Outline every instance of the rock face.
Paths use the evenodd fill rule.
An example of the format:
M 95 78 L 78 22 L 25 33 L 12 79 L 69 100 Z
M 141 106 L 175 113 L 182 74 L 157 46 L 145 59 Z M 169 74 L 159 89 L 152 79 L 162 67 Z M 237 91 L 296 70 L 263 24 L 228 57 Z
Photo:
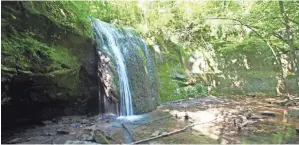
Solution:
M 120 78 L 118 74 L 118 64 L 119 59 L 117 59 L 110 45 L 112 45 L 111 42 L 115 42 L 114 46 L 121 51 L 121 58 L 122 56 L 125 63 L 125 67 L 128 79 L 130 90 L 132 98 L 133 108 L 133 114 L 139 114 L 151 111 L 157 108 L 158 103 L 157 99 L 158 95 L 158 89 L 156 81 L 156 76 L 154 72 L 154 66 L 153 66 L 151 53 L 148 49 L 144 41 L 134 32 L 128 29 L 122 29 L 118 28 L 106 23 L 102 22 L 97 22 L 98 24 L 93 25 L 95 34 L 97 41 L 98 46 L 97 49 L 101 58 L 100 60 L 102 63 L 110 61 L 105 65 L 99 65 L 100 74 L 102 74 L 100 79 L 103 84 L 105 84 L 103 88 L 105 93 L 101 95 L 102 100 L 110 100 L 110 104 L 107 101 L 102 103 L 106 107 L 101 107 L 107 110 L 103 111 L 107 113 L 108 106 L 113 106 L 112 103 L 121 104 L 122 100 L 120 90 Z M 123 107 L 115 107 L 115 110 L 121 109 Z M 107 37 L 107 33 L 112 34 Z M 109 82 L 113 82 L 113 85 L 109 84 Z M 105 28 L 105 30 L 97 30 Z M 117 114 L 117 111 L 113 112 Z
M 129 47 L 127 54 L 125 57 L 127 64 L 126 64 L 128 71 L 129 77 L 132 93 L 134 112 L 136 114 L 138 114 L 148 112 L 153 110 L 156 109 L 157 105 L 157 100 L 158 92 L 155 80 L 156 79 L 154 73 L 152 69 L 154 69 L 149 66 L 150 61 L 150 57 L 147 58 L 144 51 L 140 50 L 141 48 L 148 49 L 143 47 L 140 43 L 141 47 Z M 135 52 L 140 52 L 138 53 Z
M 98 107 L 97 55 L 94 44 L 92 39 L 78 33 L 72 28 L 57 23 L 44 15 L 30 11 L 23 2 L 2 2 L 2 27 L 1 38 L 2 42 L 1 59 L 2 63 L 1 72 L 1 82 L 2 86 L 1 90 L 2 100 L 2 124 L 5 127 L 15 124 L 33 122 L 59 115 L 85 114 L 89 112 L 98 113 Z

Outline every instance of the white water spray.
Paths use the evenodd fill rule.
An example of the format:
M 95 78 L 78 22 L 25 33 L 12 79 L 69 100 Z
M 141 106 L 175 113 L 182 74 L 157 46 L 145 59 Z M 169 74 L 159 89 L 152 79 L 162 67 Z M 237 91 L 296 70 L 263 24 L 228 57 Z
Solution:
M 97 40 L 101 47 L 106 47 L 103 49 L 110 49 L 114 56 L 115 61 L 117 66 L 117 70 L 119 77 L 120 97 L 120 115 L 123 116 L 128 116 L 133 115 L 132 99 L 131 94 L 126 68 L 125 64 L 125 60 L 121 52 L 120 47 L 117 42 L 120 38 L 121 37 L 117 30 L 111 25 L 107 23 L 101 21 L 97 19 L 94 19 L 93 26 L 94 30 L 96 34 Z

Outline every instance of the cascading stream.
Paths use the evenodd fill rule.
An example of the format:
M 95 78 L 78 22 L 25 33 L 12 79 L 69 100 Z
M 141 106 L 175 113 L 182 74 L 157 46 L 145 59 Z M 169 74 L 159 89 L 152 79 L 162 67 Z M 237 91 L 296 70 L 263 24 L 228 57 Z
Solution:
M 126 69 L 125 60 L 121 52 L 120 47 L 119 45 L 118 47 L 117 41 L 119 41 L 119 37 L 117 30 L 114 28 L 109 24 L 101 21 L 97 19 L 94 19 L 93 26 L 96 36 L 97 42 L 103 46 L 101 47 L 106 47 L 103 49 L 110 49 L 115 60 L 117 66 L 117 70 L 119 78 L 120 96 L 120 115 L 123 116 L 128 116 L 133 115 L 132 97 Z

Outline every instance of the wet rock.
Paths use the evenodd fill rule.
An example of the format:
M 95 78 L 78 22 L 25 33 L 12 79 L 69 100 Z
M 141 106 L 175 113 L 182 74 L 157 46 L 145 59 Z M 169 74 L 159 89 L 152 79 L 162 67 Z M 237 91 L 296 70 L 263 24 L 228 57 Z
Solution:
M 57 131 L 57 134 L 64 135 L 69 134 L 69 131 L 59 130 L 61 131 Z
M 16 143 L 20 141 L 22 139 L 20 138 L 16 138 L 11 140 L 7 143 Z
M 118 116 L 114 115 L 105 115 L 101 116 L 98 120 L 113 120 L 117 119 Z
M 160 133 L 160 131 L 156 131 L 150 136 L 158 136 Z
M 96 144 L 96 143 L 88 141 L 73 141 L 69 140 L 64 143 L 66 144 Z
M 152 62 L 152 55 L 151 53 L 142 39 L 132 31 L 121 29 L 115 27 L 114 30 L 120 30 L 112 33 L 116 33 L 114 39 L 116 39 L 120 50 L 124 58 L 125 65 L 127 72 L 128 76 L 128 80 L 131 92 L 132 99 L 134 111 L 134 114 L 140 114 L 152 111 L 157 108 L 158 102 L 157 98 L 158 96 L 158 83 L 156 80 L 155 69 Z M 109 61 L 107 70 L 106 66 L 100 65 L 99 68 L 103 77 L 99 78 L 105 82 L 111 82 L 114 84 L 109 83 L 105 83 L 104 91 L 106 96 L 112 96 L 119 100 L 120 96 L 120 91 L 107 91 L 110 90 L 120 90 L 117 85 L 120 79 L 117 73 L 117 60 L 112 54 L 114 53 L 109 49 L 103 49 L 111 47 L 108 43 L 103 40 L 103 42 L 98 42 L 97 49 L 102 52 L 100 54 L 100 60 L 105 63 Z M 121 41 L 117 40 L 121 37 Z M 105 57 L 109 57 L 108 61 Z M 103 32 L 101 35 L 105 35 Z M 108 35 L 103 37 L 109 37 Z M 106 79 L 110 77 L 112 79 Z

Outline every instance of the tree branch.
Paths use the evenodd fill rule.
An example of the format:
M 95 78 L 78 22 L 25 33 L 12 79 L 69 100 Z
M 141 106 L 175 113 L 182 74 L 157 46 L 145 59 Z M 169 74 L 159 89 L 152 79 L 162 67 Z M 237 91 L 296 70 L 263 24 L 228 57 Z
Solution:
M 288 20 L 298 25 L 299 25 L 299 22 L 295 21 L 295 20 L 288 17 Z M 283 17 L 272 17 L 272 19 L 283 19 Z
M 298 25 L 299 25 L 299 22 L 295 21 L 296 20 L 291 19 L 288 17 L 289 20 L 294 23 Z
M 259 37 L 266 43 L 271 50 L 278 64 L 280 64 L 280 62 L 277 57 L 276 53 L 267 40 L 264 39 L 263 36 L 258 33 L 254 28 L 254 27 L 247 24 L 245 24 L 241 21 L 237 19 L 231 18 L 219 18 L 215 17 L 217 18 L 207 18 L 210 19 L 223 19 L 230 20 L 238 22 L 242 25 L 245 26 L 250 29 Z

